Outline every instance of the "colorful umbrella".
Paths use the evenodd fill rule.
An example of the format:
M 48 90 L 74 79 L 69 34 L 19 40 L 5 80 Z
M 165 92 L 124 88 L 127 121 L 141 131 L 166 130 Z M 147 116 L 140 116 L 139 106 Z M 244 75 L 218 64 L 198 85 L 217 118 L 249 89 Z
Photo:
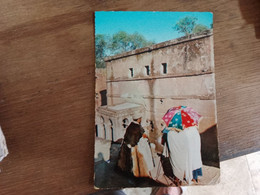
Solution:
M 169 109 L 162 119 L 164 120 L 167 126 L 167 127 L 179 129 L 177 130 L 183 130 L 186 128 L 193 126 L 198 126 L 199 120 L 201 117 L 201 115 L 199 114 L 193 109 L 189 107 L 185 106 L 181 106 L 177 107 L 174 107 Z

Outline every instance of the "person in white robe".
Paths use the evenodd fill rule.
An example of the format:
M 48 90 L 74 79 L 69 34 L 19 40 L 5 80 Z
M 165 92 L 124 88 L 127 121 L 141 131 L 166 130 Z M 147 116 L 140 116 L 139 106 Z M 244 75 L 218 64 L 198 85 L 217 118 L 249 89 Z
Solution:
M 163 154 L 167 156 L 167 152 L 169 152 L 170 161 L 172 166 L 174 175 L 180 180 L 184 182 L 184 178 L 188 184 L 191 184 L 193 179 L 193 171 L 202 167 L 201 152 L 201 147 L 200 136 L 198 130 L 196 126 L 192 126 L 181 131 L 170 130 L 168 133 L 167 140 L 169 148 L 168 148 L 166 142 L 164 146 L 164 150 Z

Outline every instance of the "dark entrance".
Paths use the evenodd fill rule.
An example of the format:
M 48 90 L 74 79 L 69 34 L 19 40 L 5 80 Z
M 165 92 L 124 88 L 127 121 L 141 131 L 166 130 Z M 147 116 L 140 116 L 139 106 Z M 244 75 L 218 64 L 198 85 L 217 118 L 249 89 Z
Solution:
M 100 90 L 101 100 L 101 106 L 107 105 L 107 90 L 102 90 L 101 92 Z

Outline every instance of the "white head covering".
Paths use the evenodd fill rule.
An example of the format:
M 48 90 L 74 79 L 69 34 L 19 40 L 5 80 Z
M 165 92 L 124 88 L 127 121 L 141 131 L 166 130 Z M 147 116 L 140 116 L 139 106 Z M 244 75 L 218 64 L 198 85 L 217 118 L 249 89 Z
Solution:
M 143 114 L 142 116 L 142 113 L 138 113 L 140 112 L 136 113 L 135 113 L 132 115 L 133 119 L 137 119 L 142 118 Z

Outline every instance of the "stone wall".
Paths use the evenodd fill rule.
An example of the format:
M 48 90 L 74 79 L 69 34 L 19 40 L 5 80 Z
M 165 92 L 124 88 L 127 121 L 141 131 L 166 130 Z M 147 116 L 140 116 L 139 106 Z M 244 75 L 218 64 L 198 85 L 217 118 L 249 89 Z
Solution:
M 165 42 L 146 48 L 139 49 L 112 57 L 106 58 L 107 70 L 107 91 L 108 105 L 115 105 L 127 102 L 137 103 L 143 105 L 146 111 L 145 120 L 148 126 L 152 123 L 155 128 L 150 133 L 150 137 L 156 139 L 160 133 L 160 126 L 162 117 L 170 107 L 182 105 L 190 106 L 199 112 L 204 118 L 200 128 L 200 133 L 213 126 L 216 122 L 216 111 L 214 69 L 213 42 L 212 32 L 210 31 L 205 34 L 188 38 L 188 37 Z
M 95 88 L 95 107 L 96 109 L 100 106 L 102 105 L 102 92 L 107 90 L 106 81 L 106 69 L 104 68 L 96 68 L 95 73 L 95 81 L 96 85 Z
M 129 52 L 106 58 L 107 74 L 107 81 L 115 81 L 139 79 L 145 79 L 162 77 L 179 76 L 183 76 L 199 74 L 210 73 L 214 72 L 213 49 L 213 38 L 210 30 L 206 35 L 201 35 L 188 38 L 175 39 L 173 40 L 157 44 L 150 47 L 143 48 L 139 49 Z M 167 73 L 163 74 L 163 64 L 167 63 Z M 150 67 L 149 68 L 149 75 L 147 75 L 147 70 L 146 66 Z M 131 76 L 130 68 L 134 69 L 133 70 L 133 76 Z

